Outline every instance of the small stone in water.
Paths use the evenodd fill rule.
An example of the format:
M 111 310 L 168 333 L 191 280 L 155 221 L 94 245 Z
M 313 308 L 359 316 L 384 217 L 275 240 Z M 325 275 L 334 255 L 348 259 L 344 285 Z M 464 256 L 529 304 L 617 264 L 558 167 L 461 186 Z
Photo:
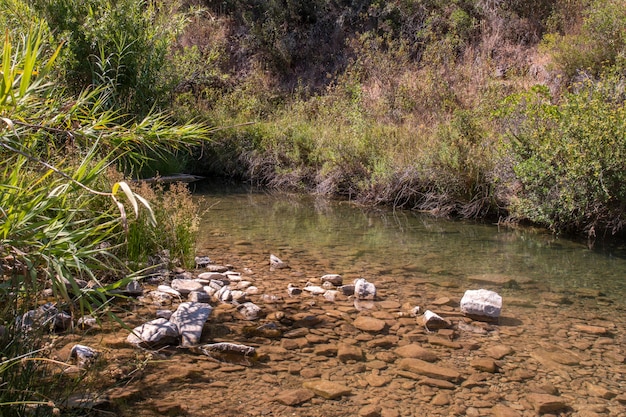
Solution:
M 275 255 L 271 254 L 270 257 L 270 267 L 274 269 L 283 269 L 288 267 L 288 265 Z

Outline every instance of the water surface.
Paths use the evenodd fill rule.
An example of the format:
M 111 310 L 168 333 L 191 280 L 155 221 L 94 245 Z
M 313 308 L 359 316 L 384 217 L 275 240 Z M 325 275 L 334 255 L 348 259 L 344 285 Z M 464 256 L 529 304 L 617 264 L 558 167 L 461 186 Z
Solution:
M 220 243 L 244 250 L 272 253 L 288 261 L 294 257 L 310 260 L 311 264 L 324 265 L 325 273 L 358 274 L 375 281 L 377 274 L 389 274 L 400 282 L 420 277 L 454 282 L 469 288 L 468 278 L 480 274 L 499 274 L 537 282 L 543 291 L 562 292 L 584 287 L 598 290 L 618 304 L 623 304 L 626 293 L 626 250 L 618 244 L 595 244 L 593 248 L 585 242 L 578 242 L 531 230 L 515 230 L 478 222 L 438 219 L 423 213 L 388 209 L 368 209 L 343 201 L 332 201 L 312 196 L 265 192 L 234 184 L 206 183 L 196 186 L 196 197 L 205 211 L 202 217 L 199 250 L 218 239 Z

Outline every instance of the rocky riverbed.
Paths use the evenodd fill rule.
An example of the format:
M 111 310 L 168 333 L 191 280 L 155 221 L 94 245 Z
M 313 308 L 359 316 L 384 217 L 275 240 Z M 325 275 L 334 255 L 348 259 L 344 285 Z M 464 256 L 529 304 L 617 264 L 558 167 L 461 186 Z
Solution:
M 81 393 L 87 404 L 96 404 L 102 415 L 145 416 L 495 416 L 626 416 L 625 310 L 623 301 L 593 289 L 573 288 L 555 293 L 544 284 L 517 276 L 483 275 L 456 277 L 413 272 L 391 265 L 387 268 L 334 271 L 328 259 L 309 259 L 294 252 L 280 255 L 287 265 L 283 268 L 272 268 L 268 253 L 242 242 L 226 249 L 217 245 L 206 253 L 215 262 L 209 267 L 223 266 L 240 276 L 229 285 L 236 291 L 257 287 L 244 297 L 261 308 L 262 318 L 247 321 L 232 302 L 208 301 L 214 307 L 202 331 L 200 344 L 226 342 L 255 348 L 257 358 L 208 356 L 190 348 L 168 347 L 155 350 L 140 349 L 128 343 L 129 331 L 111 323 L 79 334 L 63 335 L 55 341 L 54 357 L 65 361 L 76 342 L 100 351 L 96 362 L 90 366 L 85 386 L 91 386 L 91 393 Z M 156 301 L 149 293 L 174 279 L 192 279 L 209 270 L 205 267 L 190 271 L 181 271 L 143 285 L 142 295 L 116 311 L 130 328 L 157 318 L 157 310 L 174 309 L 188 297 Z M 377 287 L 376 299 L 359 301 L 339 290 L 332 298 L 306 291 L 288 294 L 288 287 L 322 286 L 321 276 L 331 273 L 340 273 L 344 284 L 362 276 Z M 497 291 L 503 298 L 502 313 L 497 321 L 474 320 L 462 314 L 458 305 L 466 290 L 482 288 Z M 437 329 L 424 326 L 422 313 L 430 309 L 451 324 Z

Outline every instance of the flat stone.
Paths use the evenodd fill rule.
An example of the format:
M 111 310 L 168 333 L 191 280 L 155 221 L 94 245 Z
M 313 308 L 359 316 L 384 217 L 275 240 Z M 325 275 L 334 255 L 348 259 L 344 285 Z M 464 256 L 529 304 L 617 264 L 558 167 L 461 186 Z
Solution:
M 403 346 L 399 347 L 394 350 L 394 353 L 400 357 L 405 358 L 414 358 L 429 362 L 435 362 L 439 359 L 436 353 L 428 349 L 426 349 L 416 344 L 410 344 Z
M 183 295 L 187 295 L 193 291 L 203 291 L 203 287 L 204 287 L 202 283 L 194 280 L 188 279 L 174 279 L 171 283 L 171 288 Z
M 447 297 L 441 297 L 431 302 L 432 305 L 438 306 L 451 305 L 451 299 Z
M 360 316 L 354 321 L 353 325 L 358 329 L 363 331 L 372 332 L 379 332 L 383 330 L 386 326 L 386 322 L 382 320 L 371 317 L 365 316 Z
M 337 355 L 338 350 L 338 346 L 334 344 L 319 344 L 314 347 L 314 354 L 320 356 L 333 356 Z
M 604 335 L 608 333 L 608 331 L 606 328 L 598 326 L 584 325 L 583 325 L 578 324 L 573 326 L 574 329 L 583 333 L 594 335 Z
M 368 369 L 375 369 L 380 370 L 385 369 L 389 366 L 388 365 L 387 363 L 381 360 L 376 359 L 366 363 L 367 370 Z
M 456 382 L 460 381 L 461 377 L 460 373 L 453 369 L 440 366 L 418 359 L 412 358 L 404 358 L 399 361 L 399 367 L 405 370 L 436 379 L 441 379 Z
M 490 373 L 495 373 L 498 368 L 494 360 L 489 358 L 478 358 L 470 361 L 470 366 L 477 370 Z
M 381 387 L 386 385 L 392 381 L 392 378 L 389 376 L 378 375 L 370 374 L 366 374 L 365 379 L 371 387 Z
M 303 384 L 304 388 L 306 388 L 312 391 L 317 395 L 327 399 L 333 399 L 338 398 L 342 396 L 351 394 L 352 390 L 348 387 L 344 385 L 332 381 L 324 380 L 314 380 L 312 381 L 305 381 Z
M 277 401 L 285 405 L 292 406 L 298 405 L 307 401 L 314 397 L 315 394 L 311 391 L 307 389 L 295 389 L 291 390 L 280 392 L 276 397 L 276 401 Z
M 444 338 L 437 336 L 428 336 L 427 340 L 429 344 L 434 345 L 447 347 L 453 349 L 460 349 L 463 347 L 460 343 L 452 341 L 446 338 Z
M 281 341 L 281 345 L 284 349 L 291 350 L 300 349 L 306 346 L 309 344 L 306 338 L 288 339 L 283 338 Z
M 513 349 L 509 346 L 503 345 L 495 345 L 497 346 L 492 346 L 485 349 L 485 353 L 490 357 L 496 360 L 502 359 L 504 357 L 513 353 Z
M 584 298 L 596 298 L 601 296 L 602 294 L 600 290 L 589 288 L 576 288 L 574 291 L 577 296 Z
M 340 344 L 337 351 L 337 356 L 340 361 L 345 362 L 352 360 L 363 360 L 364 356 L 363 352 L 359 347 L 352 345 Z
M 431 401 L 431 405 L 442 406 L 449 405 L 451 401 L 451 398 L 449 394 L 444 392 L 440 392 L 435 395 Z
M 456 388 L 456 385 L 448 381 L 440 379 L 425 377 L 423 377 L 423 378 L 419 380 L 418 384 L 443 389 L 448 389 L 452 390 Z
M 494 417 L 522 417 L 522 414 L 515 410 L 509 407 L 499 404 L 498 404 L 491 409 L 491 415 Z
M 321 371 L 319 369 L 315 368 L 305 368 L 300 371 L 300 376 L 301 376 L 305 379 L 310 379 L 319 377 L 321 375 Z
M 198 279 L 211 280 L 222 280 L 227 277 L 222 273 L 212 272 L 202 272 L 204 273 L 200 273 L 197 277 Z
M 205 268 L 206 268 L 208 272 L 223 273 L 227 272 L 229 270 L 228 267 L 220 265 L 214 265 L 210 264 L 212 265 L 206 265 Z
M 471 275 L 467 277 L 467 280 L 471 282 L 485 284 L 491 284 L 505 286 L 512 286 L 518 284 L 528 284 L 534 282 L 531 278 L 519 276 L 513 276 L 501 274 L 479 274 L 475 275 Z
M 586 388 L 587 386 L 587 391 L 591 397 L 597 397 L 609 400 L 617 396 L 617 393 L 611 391 L 604 387 L 590 383 L 587 383 Z
M 532 393 L 527 395 L 527 399 L 533 406 L 538 413 L 549 413 L 561 410 L 567 408 L 567 405 L 563 399 L 559 397 L 553 395 L 536 393 Z
M 569 350 L 554 347 L 556 348 L 549 350 L 543 349 L 539 349 L 531 353 L 532 357 L 540 361 L 545 361 L 546 360 L 558 363 L 563 365 L 574 366 L 579 364 L 581 360 L 580 357 L 573 352 Z
M 381 417 L 381 415 L 382 407 L 379 406 L 374 404 L 370 404 L 363 407 L 359 410 L 358 415 L 360 417 Z

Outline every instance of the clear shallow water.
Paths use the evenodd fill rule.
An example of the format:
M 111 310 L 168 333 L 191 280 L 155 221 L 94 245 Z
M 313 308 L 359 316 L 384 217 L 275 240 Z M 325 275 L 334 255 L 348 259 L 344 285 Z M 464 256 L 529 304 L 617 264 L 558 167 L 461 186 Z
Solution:
M 206 211 L 202 217 L 199 246 L 200 250 L 218 239 L 221 244 L 237 246 L 238 250 L 261 251 L 275 254 L 287 261 L 297 257 L 323 265 L 326 273 L 361 274 L 369 279 L 381 273 L 402 280 L 425 278 L 456 282 L 463 287 L 468 276 L 483 274 L 498 274 L 524 279 L 531 279 L 540 285 L 542 291 L 568 291 L 577 288 L 590 288 L 599 290 L 618 304 L 626 304 L 626 248 L 620 244 L 598 243 L 591 249 L 584 243 L 558 238 L 546 233 L 500 228 L 494 225 L 462 221 L 438 219 L 419 213 L 386 209 L 364 209 L 347 202 L 330 201 L 309 196 L 264 192 L 236 185 L 204 183 L 196 186 L 196 197 Z

